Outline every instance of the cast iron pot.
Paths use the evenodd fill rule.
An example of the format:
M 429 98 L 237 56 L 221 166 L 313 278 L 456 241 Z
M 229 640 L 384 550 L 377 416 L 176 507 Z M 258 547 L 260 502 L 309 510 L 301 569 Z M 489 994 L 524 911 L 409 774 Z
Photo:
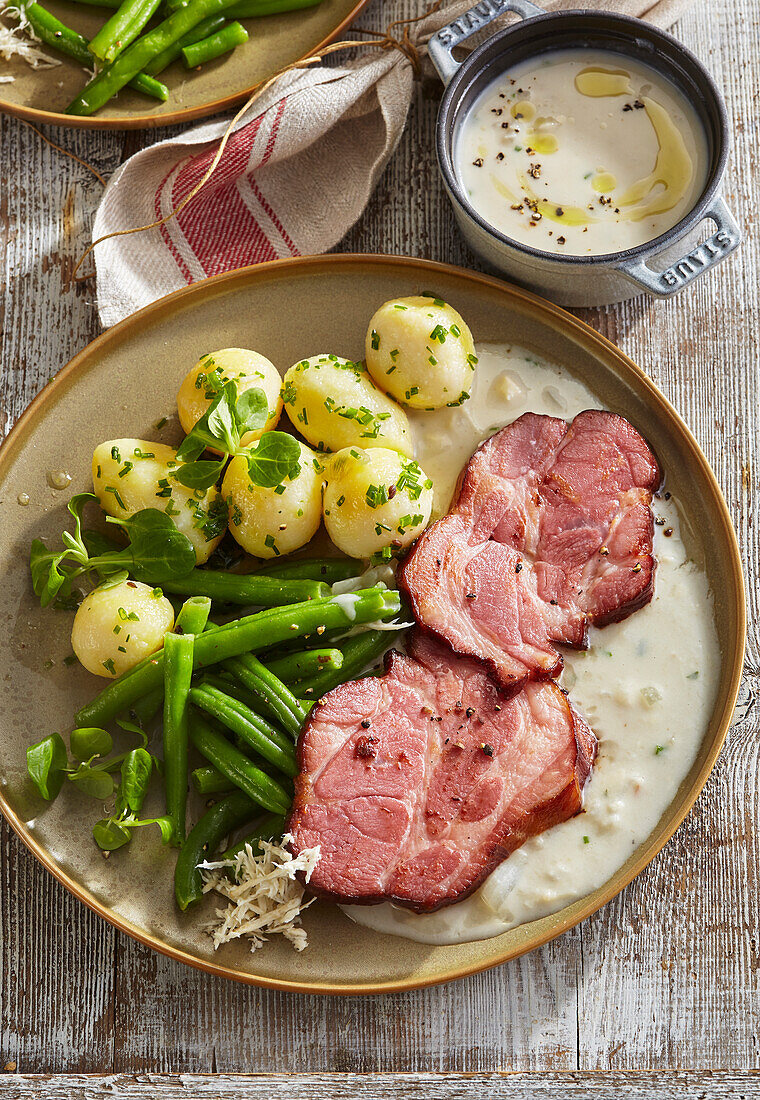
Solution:
M 461 231 L 473 250 L 489 264 L 525 286 L 562 304 L 576 306 L 601 305 L 625 300 L 643 291 L 664 299 L 680 291 L 738 247 L 742 235 L 720 192 L 729 150 L 728 124 L 724 103 L 707 69 L 680 43 L 670 35 L 641 20 L 605 12 L 585 10 L 548 13 L 528 0 L 481 0 L 473 8 L 437 32 L 429 42 L 429 55 L 446 87 L 439 111 L 436 139 L 439 166 Z M 514 240 L 490 225 L 472 206 L 459 181 L 453 164 L 453 149 L 459 125 L 483 90 L 515 63 L 554 50 L 580 47 L 609 50 L 649 65 L 677 86 L 696 110 L 706 133 L 709 165 L 706 186 L 690 213 L 664 234 L 637 247 L 605 255 L 576 257 L 552 254 Z M 460 64 L 453 57 L 453 49 L 506 11 L 520 16 L 522 20 L 492 35 Z M 717 229 L 706 241 L 697 244 L 702 221 L 711 220 Z

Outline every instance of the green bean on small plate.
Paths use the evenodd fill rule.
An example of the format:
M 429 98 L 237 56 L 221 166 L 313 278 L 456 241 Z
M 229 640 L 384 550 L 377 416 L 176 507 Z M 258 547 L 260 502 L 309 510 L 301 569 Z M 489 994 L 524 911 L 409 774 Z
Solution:
M 28 10 L 24 19 L 15 18 L 10 3 L 0 15 L 2 26 L 20 27 L 13 36 L 20 46 L 3 60 L 3 75 L 12 78 L 0 84 L 0 110 L 37 123 L 105 129 L 140 129 L 186 122 L 224 111 L 248 97 L 254 85 L 316 50 L 340 34 L 368 0 L 182 0 L 42 0 L 19 6 Z M 33 68 L 23 57 L 28 44 L 51 63 Z M 93 82 L 91 75 L 96 64 L 105 67 Z M 131 75 L 121 79 L 126 66 Z

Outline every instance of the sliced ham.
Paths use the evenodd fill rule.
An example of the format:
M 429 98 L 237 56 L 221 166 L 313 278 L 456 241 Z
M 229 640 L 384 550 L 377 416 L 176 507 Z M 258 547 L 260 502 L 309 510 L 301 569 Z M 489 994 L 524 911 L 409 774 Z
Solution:
M 582 792 L 596 753 L 596 740 L 557 685 L 532 683 L 516 695 L 507 695 L 476 660 L 458 658 L 432 639 L 418 634 L 412 641 L 409 655 L 390 654 L 385 675 L 347 683 L 328 693 L 312 711 L 298 742 L 299 774 L 288 828 L 294 853 L 319 845 L 321 854 L 309 884 L 310 890 L 339 902 L 372 904 L 388 900 L 424 913 L 455 902 L 470 894 L 500 862 L 530 837 L 577 814 L 582 809 Z
M 399 572 L 399 585 L 409 598 L 417 622 L 461 654 L 482 659 L 506 690 L 518 691 L 527 681 L 557 676 L 563 664 L 556 644 L 584 647 L 589 623 L 601 626 L 624 618 L 651 600 L 654 580 L 652 494 L 662 481 L 659 466 L 645 439 L 620 415 L 589 409 L 569 424 L 554 417 L 526 414 L 493 436 L 476 451 L 463 473 L 459 494 L 449 515 L 431 526 L 418 541 Z

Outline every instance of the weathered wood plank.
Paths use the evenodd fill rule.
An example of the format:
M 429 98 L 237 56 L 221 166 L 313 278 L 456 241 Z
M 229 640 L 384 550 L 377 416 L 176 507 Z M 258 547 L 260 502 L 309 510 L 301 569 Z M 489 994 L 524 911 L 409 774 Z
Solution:
M 0 204 L 0 436 L 45 383 L 98 329 L 92 286 L 72 284 L 71 273 L 101 189 L 92 174 L 45 146 L 37 135 L 17 121 L 0 117 L 0 144 L 3 179 Z M 0 821 L 0 1067 L 11 1060 L 29 1070 L 94 1070 L 111 1066 L 111 1049 L 114 931 L 77 902 L 37 864 L 4 822 Z M 112 139 L 96 139 L 73 136 L 69 147 L 107 173 L 118 163 L 118 148 Z
M 615 1096 L 618 1100 L 659 1100 L 664 1096 L 686 1100 L 699 1096 L 701 1100 L 741 1100 L 760 1095 L 760 1079 L 750 1072 L 704 1071 L 675 1071 L 671 1073 L 610 1073 L 414 1074 L 340 1074 L 168 1076 L 26 1076 L 0 1077 L 0 1097 L 16 1100 L 31 1096 L 44 1100 L 96 1100 L 107 1097 L 117 1100 L 139 1100 L 155 1096 L 165 1100 L 184 1100 L 188 1097 L 213 1097 L 217 1100 L 272 1100 L 333 1100 L 337 1094 L 351 1100 L 382 1100 L 402 1096 L 418 1100 L 596 1100 Z

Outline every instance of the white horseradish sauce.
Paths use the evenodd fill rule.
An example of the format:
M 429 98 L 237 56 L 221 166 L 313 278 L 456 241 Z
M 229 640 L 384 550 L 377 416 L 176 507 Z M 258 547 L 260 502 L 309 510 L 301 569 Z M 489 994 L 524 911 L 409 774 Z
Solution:
M 565 670 L 560 683 L 570 691 L 571 702 L 592 727 L 599 741 L 597 761 L 584 793 L 584 812 L 527 842 L 499 866 L 472 897 L 427 916 L 391 905 L 342 907 L 354 921 L 378 931 L 439 945 L 487 938 L 549 914 L 603 885 L 649 835 L 670 803 L 695 759 L 712 711 L 717 690 L 720 657 L 706 575 L 690 560 L 680 534 L 679 515 L 674 501 L 659 498 L 654 501 L 657 568 L 654 601 L 622 622 L 591 632 L 588 652 L 565 650 Z M 480 359 L 470 400 L 460 408 L 410 414 L 419 462 L 436 483 L 436 511 L 445 511 L 460 471 L 478 444 L 495 430 L 529 410 L 570 419 L 585 408 L 601 407 L 594 395 L 562 369 L 521 348 L 486 345 L 477 349 Z
M 613 253 L 648 242 L 677 224 L 695 205 L 706 183 L 708 158 L 705 133 L 696 113 L 683 94 L 663 76 L 643 64 L 609 51 L 579 49 L 553 51 L 514 66 L 482 92 L 458 128 L 454 152 L 455 169 L 471 203 L 484 219 L 507 236 L 541 250 L 575 256 Z

